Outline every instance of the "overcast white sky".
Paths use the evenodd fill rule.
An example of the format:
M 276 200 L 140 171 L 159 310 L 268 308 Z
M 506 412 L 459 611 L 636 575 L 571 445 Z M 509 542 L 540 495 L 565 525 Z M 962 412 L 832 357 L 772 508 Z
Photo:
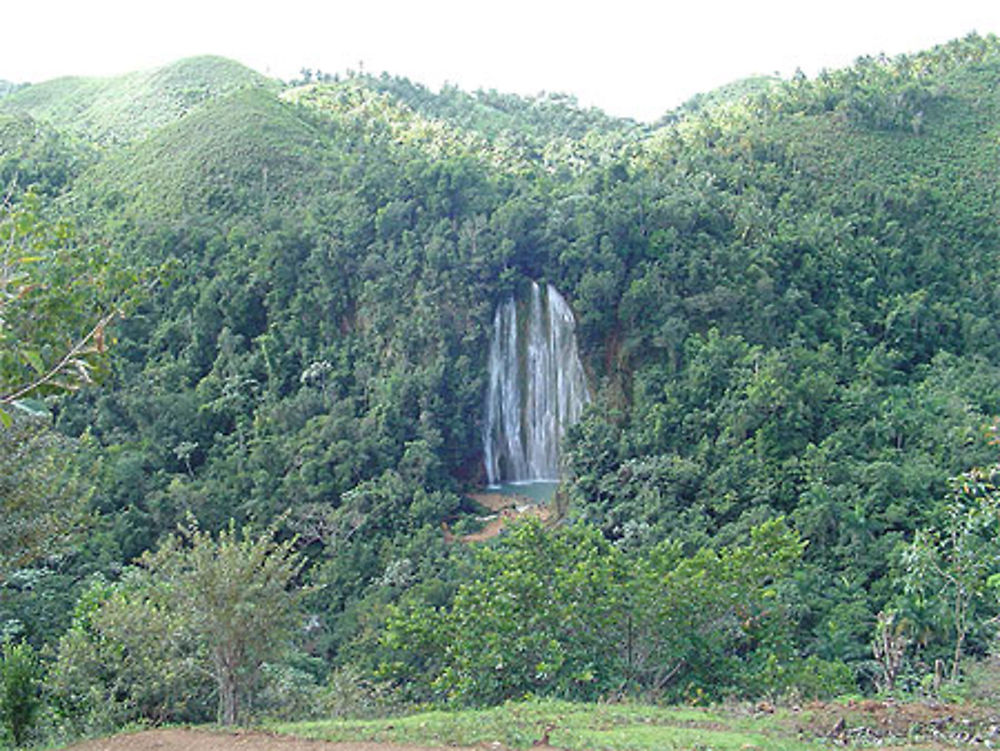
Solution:
M 763 73 L 792 74 L 798 66 L 811 76 L 821 69 L 848 66 L 858 55 L 916 51 L 969 33 L 1000 33 L 1000 0 L 842 0 L 819 3 L 808 0 L 603 0 L 511 0 L 488 2 L 477 0 L 268 0 L 22 0 L 4 0 L 0 10 L 0 79 L 35 82 L 63 75 L 112 75 L 162 64 L 194 54 L 220 54 L 278 78 L 293 78 L 303 66 L 338 73 L 350 68 L 403 75 L 437 90 L 442 83 L 520 93 L 565 92 L 614 114 L 652 121 L 692 95 L 745 76 Z

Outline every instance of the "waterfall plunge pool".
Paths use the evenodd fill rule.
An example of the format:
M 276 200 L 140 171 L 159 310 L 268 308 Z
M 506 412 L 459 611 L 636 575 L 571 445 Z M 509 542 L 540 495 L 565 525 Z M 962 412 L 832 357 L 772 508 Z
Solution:
M 500 303 L 495 310 L 488 363 L 489 383 L 484 410 L 483 453 L 489 491 L 508 496 L 520 496 L 535 504 L 548 502 L 553 497 L 560 472 L 559 444 L 567 427 L 575 423 L 590 400 L 585 374 L 576 344 L 574 316 L 567 302 L 551 284 L 542 285 L 532 281 L 529 299 L 518 301 L 513 294 Z
M 559 485 L 558 481 L 537 480 L 531 481 L 501 483 L 487 486 L 485 492 L 498 494 L 515 498 L 523 498 L 534 504 L 547 504 L 552 500 Z

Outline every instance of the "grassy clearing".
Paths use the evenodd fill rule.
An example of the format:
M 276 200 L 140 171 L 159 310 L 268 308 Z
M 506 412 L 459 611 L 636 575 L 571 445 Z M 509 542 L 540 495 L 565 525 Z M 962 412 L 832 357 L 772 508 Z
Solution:
M 660 708 L 634 704 L 588 705 L 549 701 L 530 701 L 484 710 L 426 712 L 409 716 L 374 720 L 335 720 L 278 724 L 269 729 L 302 737 L 336 741 L 368 741 L 467 746 L 497 743 L 512 749 L 527 749 L 547 738 L 550 746 L 576 750 L 639 751 L 669 749 L 712 749 L 716 751 L 742 751 L 748 749 L 767 751 L 788 751 L 823 745 L 800 737 L 791 722 L 786 722 L 781 715 L 759 715 L 687 708 Z

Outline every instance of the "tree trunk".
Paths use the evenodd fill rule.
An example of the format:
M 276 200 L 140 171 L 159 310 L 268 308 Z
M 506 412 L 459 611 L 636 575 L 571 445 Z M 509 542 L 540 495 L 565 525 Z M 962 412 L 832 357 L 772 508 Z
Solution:
M 969 599 L 965 595 L 963 588 L 959 585 L 954 608 L 954 617 L 956 632 L 956 641 L 952 664 L 951 677 L 953 681 L 957 680 L 959 673 L 959 669 L 967 630 L 966 623 L 966 615 L 968 608 Z
M 224 650 L 222 654 L 216 655 L 216 680 L 218 688 L 219 700 L 217 721 L 224 726 L 231 726 L 236 724 L 239 718 L 237 663 L 233 655 Z

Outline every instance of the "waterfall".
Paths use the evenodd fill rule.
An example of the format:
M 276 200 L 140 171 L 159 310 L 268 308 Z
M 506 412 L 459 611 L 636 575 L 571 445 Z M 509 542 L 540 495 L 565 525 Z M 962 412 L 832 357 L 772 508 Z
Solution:
M 489 384 L 485 408 L 484 457 L 488 480 L 491 485 L 508 482 L 556 481 L 559 477 L 559 445 L 566 428 L 578 420 L 590 397 L 576 345 L 573 315 L 565 300 L 555 288 L 548 284 L 544 290 L 533 281 L 530 300 L 519 307 L 512 296 L 498 306 L 494 317 L 489 359 Z

